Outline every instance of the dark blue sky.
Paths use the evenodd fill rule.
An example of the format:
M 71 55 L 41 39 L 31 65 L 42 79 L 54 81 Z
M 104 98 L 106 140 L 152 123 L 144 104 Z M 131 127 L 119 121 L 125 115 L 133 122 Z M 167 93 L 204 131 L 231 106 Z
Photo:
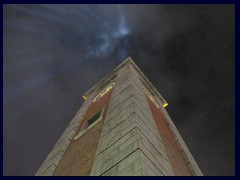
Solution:
M 111 71 L 128 56 L 132 58 L 169 103 L 167 110 L 175 123 L 200 167 L 205 175 L 234 175 L 235 171 L 235 5 L 62 5 L 3 5 L 3 62 L 4 148 L 4 175 L 33 175 L 36 171 L 66 127 L 82 104 L 82 94 Z

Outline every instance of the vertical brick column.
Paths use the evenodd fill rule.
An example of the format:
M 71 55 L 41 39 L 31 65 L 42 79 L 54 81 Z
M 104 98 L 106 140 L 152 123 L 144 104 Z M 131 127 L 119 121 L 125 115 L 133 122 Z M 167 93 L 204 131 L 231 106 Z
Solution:
M 138 74 L 130 62 L 117 72 L 117 77 L 107 115 L 103 128 L 100 140 L 94 162 L 91 173 L 92 176 L 105 175 L 158 175 L 162 176 L 167 175 L 173 175 L 168 158 L 156 125 L 151 113 L 146 97 L 144 93 L 140 79 Z

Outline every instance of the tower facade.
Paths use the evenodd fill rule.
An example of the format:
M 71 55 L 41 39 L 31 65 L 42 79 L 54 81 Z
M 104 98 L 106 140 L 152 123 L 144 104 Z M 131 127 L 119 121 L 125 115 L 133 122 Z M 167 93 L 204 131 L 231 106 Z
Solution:
M 106 77 L 90 89 L 83 97 L 85 101 L 80 109 L 53 148 L 35 175 L 42 176 L 122 176 L 126 175 L 131 176 L 189 176 L 193 175 L 201 177 L 202 173 L 165 109 L 167 103 L 133 61 L 131 58 L 128 58 L 118 66 Z

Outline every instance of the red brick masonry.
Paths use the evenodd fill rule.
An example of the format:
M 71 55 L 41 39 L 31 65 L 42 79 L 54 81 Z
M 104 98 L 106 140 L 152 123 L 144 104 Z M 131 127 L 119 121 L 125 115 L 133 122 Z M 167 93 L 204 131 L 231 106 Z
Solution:
M 157 108 L 148 97 L 147 97 L 150 108 L 154 118 L 160 134 L 162 138 L 164 147 L 165 147 L 171 166 L 173 170 L 174 175 L 179 176 L 189 176 L 191 175 L 186 163 L 181 152 L 180 151 L 176 142 L 168 126 L 160 109 Z
M 72 140 L 72 141 L 67 149 L 64 154 L 54 173 L 54 176 L 89 176 L 91 171 L 97 148 L 101 134 L 102 129 L 104 121 L 107 111 L 110 100 L 111 99 L 112 91 L 110 91 L 105 95 L 98 101 L 92 103 L 87 112 L 85 116 L 81 122 L 79 128 L 76 133 L 76 135 L 78 134 L 84 124 L 88 119 L 102 108 L 105 106 L 105 108 L 103 114 L 103 120 L 89 130 L 77 140 Z

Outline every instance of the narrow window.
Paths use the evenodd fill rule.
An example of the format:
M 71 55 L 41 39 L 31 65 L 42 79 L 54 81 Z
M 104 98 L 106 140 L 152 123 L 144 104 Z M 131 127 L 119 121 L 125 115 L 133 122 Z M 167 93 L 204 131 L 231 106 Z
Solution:
M 100 118 L 102 110 L 99 111 L 88 120 L 85 124 L 83 129 L 87 128 L 91 125 L 97 120 Z
M 83 135 L 90 129 L 100 122 L 103 118 L 103 113 L 104 109 L 101 109 L 87 120 L 79 134 L 77 134 L 74 138 L 74 140 L 76 140 Z

